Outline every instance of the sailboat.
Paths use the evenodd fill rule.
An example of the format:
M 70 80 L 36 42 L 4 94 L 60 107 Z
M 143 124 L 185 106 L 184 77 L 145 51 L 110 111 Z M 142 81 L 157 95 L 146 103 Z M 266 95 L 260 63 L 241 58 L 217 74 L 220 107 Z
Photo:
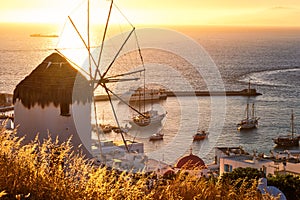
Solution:
M 274 143 L 279 146 L 284 146 L 288 147 L 293 146 L 299 146 L 299 144 L 300 136 L 295 136 L 294 133 L 295 133 L 294 126 L 294 115 L 292 110 L 291 117 L 291 134 L 286 135 L 282 135 L 276 138 L 273 138 Z
M 166 115 L 165 113 L 161 114 L 158 113 L 158 111 L 151 109 L 151 110 L 143 112 L 144 113 L 133 116 L 132 121 L 132 123 L 130 120 L 130 124 L 133 125 L 133 123 L 139 126 L 146 126 L 150 125 L 161 124 L 162 121 Z
M 108 133 L 112 132 L 112 126 L 109 124 L 105 123 L 104 116 L 104 111 L 102 111 L 102 120 L 101 121 L 103 122 L 100 123 L 100 127 L 103 133 Z
M 138 103 L 139 105 L 139 110 L 140 112 L 132 117 L 132 121 L 130 121 L 128 122 L 132 125 L 137 125 L 141 127 L 150 125 L 157 125 L 161 124 L 162 121 L 166 115 L 165 113 L 161 114 L 159 114 L 157 110 L 154 110 L 152 104 L 152 100 L 151 103 L 151 109 L 147 111 L 145 111 L 145 100 L 146 102 L 145 95 L 146 88 L 145 85 L 145 74 L 144 72 L 144 77 L 143 90 L 142 92 L 145 94 L 141 95 L 137 95 L 141 98 L 142 95 L 143 97 L 143 101 L 140 100 L 142 99 L 139 99 Z M 144 102 L 143 103 L 143 111 L 141 111 L 141 102 Z M 140 89 L 139 92 L 141 92 L 142 91 Z M 144 71 L 145 73 L 145 70 Z
M 258 120 L 261 118 L 255 116 L 255 112 L 254 103 L 252 105 L 252 111 L 251 116 L 249 116 L 250 112 L 249 103 L 247 103 L 246 110 L 246 118 L 241 120 L 239 124 L 238 122 L 238 130 L 247 129 L 249 129 L 256 128 L 258 124 Z

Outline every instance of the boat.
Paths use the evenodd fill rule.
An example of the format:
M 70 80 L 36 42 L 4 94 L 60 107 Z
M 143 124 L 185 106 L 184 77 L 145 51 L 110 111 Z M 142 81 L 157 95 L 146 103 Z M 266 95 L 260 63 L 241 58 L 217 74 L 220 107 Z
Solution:
M 152 98 L 154 94 L 150 92 L 146 93 L 146 91 L 152 91 L 147 89 L 146 90 L 145 81 L 145 70 L 143 70 L 144 72 L 144 78 L 143 87 L 141 87 L 137 90 L 139 91 L 134 93 L 136 94 L 140 94 L 136 96 L 138 105 L 138 114 L 134 115 L 129 123 L 134 126 L 135 125 L 137 125 L 141 127 L 151 125 L 157 125 L 161 124 L 162 121 L 166 115 L 166 113 L 160 114 L 159 115 L 158 111 L 153 109 L 153 104 L 152 106 L 153 101 Z M 146 94 L 151 97 L 151 109 L 147 111 L 145 111 L 146 99 Z M 142 110 L 142 106 L 143 104 L 143 108 Z
M 104 134 L 105 133 L 109 133 L 113 130 L 111 125 L 107 124 L 100 124 L 100 127 Z
M 140 114 L 136 115 L 132 117 L 132 121 L 128 122 L 132 125 L 145 126 L 152 125 L 156 125 L 161 124 L 162 121 L 166 115 L 165 113 L 161 114 L 158 113 L 158 111 L 151 109 L 151 110 L 144 112 Z
M 112 126 L 112 130 L 116 133 L 122 133 L 120 132 L 124 133 L 128 133 L 129 131 L 129 129 L 126 123 L 125 127 Z
M 197 132 L 193 137 L 194 142 L 195 141 L 204 140 L 206 137 L 207 139 L 208 134 L 209 133 L 204 130 L 200 130 L 198 131 Z
M 60 37 L 58 35 L 54 34 L 31 34 L 30 37 Z
M 299 144 L 300 136 L 295 136 L 294 119 L 294 115 L 292 110 L 291 117 L 291 134 L 278 136 L 277 138 L 273 138 L 274 143 L 278 146 L 290 147 L 295 146 L 299 146 Z
M 164 134 L 159 132 L 160 133 L 156 133 L 150 136 L 149 139 L 150 141 L 161 140 L 163 139 Z
M 104 133 L 109 133 L 113 130 L 111 125 L 109 124 L 98 124 L 98 128 Z M 96 132 L 97 127 L 94 123 L 92 126 L 92 130 Z
M 246 110 L 245 109 L 246 113 L 246 118 L 241 120 L 240 123 L 236 124 L 238 125 L 238 130 L 247 129 L 252 129 L 257 127 L 258 123 L 258 121 L 260 118 L 255 116 L 255 112 L 254 103 L 252 105 L 252 112 L 250 117 L 249 114 L 250 111 L 249 108 L 249 103 L 247 103 Z
M 129 99 L 130 104 L 131 103 L 134 103 L 142 100 L 143 101 L 155 101 L 164 100 L 167 98 L 167 94 L 166 94 L 164 89 L 160 88 L 150 88 L 144 87 L 146 88 L 139 87 L 139 88 L 131 92 L 132 94 Z

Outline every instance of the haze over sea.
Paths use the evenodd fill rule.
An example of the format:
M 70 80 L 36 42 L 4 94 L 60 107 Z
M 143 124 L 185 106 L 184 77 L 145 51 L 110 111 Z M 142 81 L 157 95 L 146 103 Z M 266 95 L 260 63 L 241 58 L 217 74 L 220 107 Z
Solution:
M 164 140 L 153 143 L 148 141 L 148 138 L 136 137 L 136 140 L 144 142 L 146 152 L 150 153 L 154 158 L 172 163 L 192 146 L 194 154 L 199 155 L 204 161 L 209 162 L 214 161 L 214 146 L 242 146 L 249 152 L 255 151 L 267 153 L 275 148 L 272 139 L 280 134 L 287 134 L 290 130 L 290 116 L 292 108 L 295 115 L 295 123 L 296 131 L 300 133 L 300 35 L 300 29 L 284 28 L 254 28 L 206 27 L 178 27 L 177 30 L 189 36 L 199 43 L 209 54 L 220 71 L 226 90 L 241 90 L 247 87 L 250 78 L 252 86 L 264 95 L 249 98 L 249 102 L 255 102 L 256 113 L 260 118 L 258 128 L 247 132 L 240 132 L 236 130 L 236 125 L 244 116 L 245 105 L 248 101 L 247 97 L 226 97 L 226 115 L 224 127 L 220 134 L 210 133 L 209 138 L 203 142 L 193 143 L 192 138 L 193 132 L 178 133 L 179 127 L 186 131 L 190 127 L 198 127 L 209 130 L 211 117 L 211 99 L 220 97 L 197 97 L 199 108 L 192 104 L 192 97 L 185 97 L 181 99 L 183 103 L 179 105 L 177 97 L 168 98 L 166 101 L 153 105 L 168 112 L 167 117 L 161 131 L 165 134 Z M 22 25 L 14 26 L 6 24 L 1 24 L 0 35 L 0 92 L 13 93 L 14 87 L 49 55 L 54 52 L 58 38 L 32 37 L 28 36 L 33 33 L 57 34 L 57 29 L 43 25 Z M 159 71 L 146 68 L 148 80 L 159 76 L 165 78 L 166 84 L 177 84 L 168 79 L 168 71 L 163 68 Z M 112 119 L 111 111 L 107 102 L 100 102 L 98 106 L 99 117 L 104 111 L 106 120 Z M 198 84 L 192 73 L 186 72 L 186 68 L 178 73 L 191 77 L 187 80 L 199 90 L 206 90 L 205 85 Z M 199 124 L 195 124 L 194 120 L 189 118 L 189 113 L 182 115 L 182 110 L 184 106 L 188 107 L 189 112 L 198 112 Z M 164 59 L 165 54 L 157 52 L 159 59 Z M 179 134 L 184 136 L 178 141 L 175 136 Z M 106 137 L 115 138 L 119 136 L 109 135 Z M 182 90 L 187 89 L 178 87 Z

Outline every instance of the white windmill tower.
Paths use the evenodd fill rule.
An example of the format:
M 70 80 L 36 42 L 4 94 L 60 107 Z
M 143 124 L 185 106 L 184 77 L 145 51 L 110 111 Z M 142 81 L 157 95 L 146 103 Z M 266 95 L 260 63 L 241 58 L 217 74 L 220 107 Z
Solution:
M 131 106 L 116 94 L 107 86 L 117 82 L 138 80 L 135 74 L 144 72 L 144 65 L 134 26 L 133 26 L 114 3 L 113 0 L 104 2 L 94 1 L 87 0 L 87 2 L 78 6 L 74 12 L 70 15 L 60 36 L 60 40 L 56 51 L 70 63 L 72 64 L 74 68 L 84 75 L 89 81 L 93 91 L 92 98 L 94 101 L 95 93 L 100 88 L 102 88 L 108 97 L 114 117 L 118 127 L 121 129 L 115 107 L 112 101 L 111 95 L 118 99 L 127 105 L 132 109 L 142 115 L 139 111 Z M 121 58 L 121 54 L 135 51 L 137 55 L 135 59 L 139 58 L 139 64 L 143 69 L 127 71 L 118 69 L 114 71 L 114 66 L 117 59 Z M 113 7 L 116 12 L 118 19 L 122 19 L 122 27 L 126 27 L 128 31 L 124 31 L 120 34 L 115 34 L 115 25 L 111 29 L 109 25 L 113 24 L 117 21 L 113 16 Z M 101 156 L 103 157 L 100 136 L 100 131 L 98 127 L 97 109 L 96 102 L 92 101 L 92 105 L 94 112 L 95 122 L 97 129 L 98 143 Z M 126 151 L 131 151 L 121 130 L 121 134 L 121 135 Z M 97 8 L 106 8 L 105 11 L 97 10 L 96 14 L 90 10 Z M 88 13 L 83 17 L 81 8 L 82 8 Z M 80 121 L 80 118 L 85 117 L 78 114 L 76 120 Z M 114 37 L 108 38 L 109 33 L 114 35 Z M 102 21 L 105 17 L 106 21 Z M 124 77 L 129 76 L 128 79 Z

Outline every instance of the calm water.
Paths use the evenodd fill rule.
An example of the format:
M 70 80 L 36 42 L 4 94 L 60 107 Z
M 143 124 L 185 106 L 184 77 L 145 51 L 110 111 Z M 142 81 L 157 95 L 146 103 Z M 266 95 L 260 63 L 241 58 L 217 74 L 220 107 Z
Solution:
M 238 90 L 246 88 L 250 78 L 253 86 L 264 95 L 248 99 L 244 97 L 196 97 L 173 97 L 152 106 L 162 112 L 167 112 L 167 116 L 161 127 L 150 128 L 143 130 L 143 135 L 137 130 L 132 130 L 127 137 L 145 143 L 145 151 L 151 157 L 171 163 L 175 162 L 178 157 L 184 154 L 192 147 L 194 152 L 207 162 L 211 162 L 214 157 L 214 146 L 242 146 L 250 152 L 254 150 L 267 153 L 274 148 L 272 138 L 289 131 L 291 109 L 294 109 L 296 130 L 300 132 L 300 88 L 300 30 L 258 29 L 247 30 L 243 29 L 228 30 L 224 28 L 218 29 L 212 28 L 208 29 L 200 28 L 186 29 L 179 29 L 201 44 L 209 54 L 216 65 L 222 77 L 226 90 Z M 1 25 L 0 34 L 0 61 L 1 65 L 0 78 L 0 91 L 12 93 L 16 85 L 27 75 L 47 56 L 52 53 L 57 43 L 58 38 L 33 38 L 28 36 L 33 33 L 55 33 L 56 29 L 48 29 L 48 27 L 34 27 L 20 26 L 16 27 Z M 175 55 L 160 51 L 154 52 L 150 50 L 145 52 L 145 57 L 147 74 L 146 83 L 158 82 L 165 87 L 180 90 L 186 90 L 195 89 L 206 90 L 207 87 L 200 76 L 193 72 L 199 65 L 190 67 L 188 63 Z M 236 125 L 244 115 L 246 101 L 255 102 L 257 115 L 261 118 L 257 129 L 245 132 L 236 131 Z M 127 123 L 131 112 L 124 104 L 113 101 L 122 124 Z M 110 107 L 107 102 L 97 103 L 98 115 L 101 120 L 104 112 L 105 120 L 113 122 Z M 208 140 L 192 143 L 192 136 L 199 127 L 210 131 Z M 149 142 L 147 137 L 154 132 L 160 130 L 165 134 L 164 141 Z M 222 110 L 224 104 L 226 111 L 224 125 L 221 130 L 214 129 L 222 123 L 223 118 L 218 119 L 218 110 Z M 119 135 L 115 134 L 103 136 L 112 139 L 119 139 Z M 205 74 L 206 78 L 214 80 L 214 75 Z M 178 45 L 180 50 L 180 45 L 170 39 L 170 45 Z

